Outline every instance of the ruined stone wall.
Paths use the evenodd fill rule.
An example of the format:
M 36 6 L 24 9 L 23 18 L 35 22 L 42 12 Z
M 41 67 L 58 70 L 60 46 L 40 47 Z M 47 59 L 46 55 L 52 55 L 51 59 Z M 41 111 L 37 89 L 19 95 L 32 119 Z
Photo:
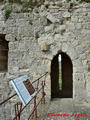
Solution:
M 19 76 L 27 74 L 29 77 L 30 81 L 32 81 L 39 77 L 43 74 L 43 73 L 48 72 L 46 86 L 47 84 L 46 90 L 48 99 L 49 97 L 50 99 L 51 89 L 50 82 L 51 62 L 52 60 L 55 55 L 60 51 L 64 52 L 71 58 L 73 66 L 73 99 L 77 101 L 83 101 L 90 102 L 90 48 L 90 5 L 89 3 L 87 4 L 81 4 L 72 8 L 64 6 L 65 7 L 61 7 L 56 5 L 49 5 L 47 9 L 46 4 L 34 9 L 31 13 L 12 13 L 8 19 L 6 21 L 4 18 L 4 11 L 0 11 L 0 34 L 5 34 L 5 39 L 10 42 L 9 43 L 8 62 L 8 72 L 2 73 L 0 73 L 0 102 L 9 96 L 10 96 L 15 92 L 9 82 L 10 80 Z M 0 106 L 0 119 L 3 120 L 12 120 L 12 117 L 14 113 L 13 110 L 13 106 L 16 102 L 17 97 L 16 97 L 6 104 Z

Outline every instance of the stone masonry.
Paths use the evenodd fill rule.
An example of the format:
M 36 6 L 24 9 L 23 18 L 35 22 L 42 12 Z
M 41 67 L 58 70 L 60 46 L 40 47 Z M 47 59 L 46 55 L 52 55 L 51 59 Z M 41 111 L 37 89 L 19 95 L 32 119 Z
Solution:
M 5 19 L 4 10 L 0 12 L 0 34 L 5 34 L 5 37 L 6 41 L 9 41 L 8 63 L 8 71 L 3 73 L 0 73 L 0 101 L 2 101 L 9 96 L 10 96 L 15 92 L 9 82 L 11 79 L 27 74 L 29 77 L 30 81 L 32 81 L 38 78 L 43 74 L 48 71 L 48 74 L 46 78 L 46 86 L 47 84 L 46 90 L 47 96 L 50 101 L 51 93 L 51 88 L 50 84 L 51 82 L 50 78 L 51 66 L 51 62 L 54 56 L 60 52 L 61 51 L 65 53 L 71 58 L 73 66 L 73 98 L 75 101 L 90 102 L 90 4 L 88 3 L 82 3 L 72 8 L 71 9 L 69 5 L 65 6 L 67 5 L 61 7 L 56 4 L 57 5 L 53 5 L 50 1 L 50 3 L 45 2 L 45 3 L 37 8 L 34 8 L 31 12 L 25 13 L 11 13 L 10 17 L 6 20 Z M 0 120 L 12 120 L 13 114 L 14 116 L 13 110 L 13 106 L 15 102 L 16 104 L 17 98 L 16 96 L 15 98 L 10 101 L 6 104 L 0 106 Z M 47 6 L 48 3 L 48 8 Z

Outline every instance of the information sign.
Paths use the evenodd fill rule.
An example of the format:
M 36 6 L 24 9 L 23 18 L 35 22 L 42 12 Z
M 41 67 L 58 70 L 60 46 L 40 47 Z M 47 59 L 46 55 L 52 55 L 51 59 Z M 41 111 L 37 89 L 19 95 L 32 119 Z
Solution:
M 26 75 L 19 77 L 15 79 L 11 80 L 11 83 L 18 95 L 24 106 L 34 97 L 36 93 L 34 88 L 28 79 L 28 76 Z

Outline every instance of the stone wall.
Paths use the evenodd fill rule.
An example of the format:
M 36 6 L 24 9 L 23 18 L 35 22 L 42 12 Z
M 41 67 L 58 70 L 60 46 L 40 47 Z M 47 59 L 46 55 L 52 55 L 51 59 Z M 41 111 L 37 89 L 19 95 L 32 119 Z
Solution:
M 12 13 L 9 18 L 5 21 L 4 15 L 4 11 L 0 11 L 0 34 L 5 34 L 6 36 L 5 37 L 7 41 L 9 41 L 8 63 L 8 72 L 4 73 L 0 73 L 0 102 L 9 96 L 10 96 L 15 92 L 9 82 L 10 80 L 19 76 L 27 74 L 29 77 L 30 81 L 32 81 L 39 77 L 43 74 L 43 73 L 48 72 L 48 74 L 46 78 L 46 82 L 47 88 L 46 86 L 47 98 L 51 99 L 50 98 L 51 90 L 50 82 L 51 62 L 54 56 L 60 51 L 64 52 L 71 58 L 73 65 L 73 99 L 77 101 L 81 101 L 90 102 L 90 4 L 83 3 L 81 4 L 76 6 L 72 8 L 64 6 L 62 7 L 55 5 L 49 4 L 48 9 L 46 4 L 42 5 L 38 8 L 32 9 L 34 10 L 30 13 Z M 17 98 L 16 96 L 15 98 L 10 101 L 6 104 L 5 104 L 1 107 L 0 105 L 0 119 L 3 120 L 12 120 L 13 112 L 13 106 L 15 102 L 16 104 Z

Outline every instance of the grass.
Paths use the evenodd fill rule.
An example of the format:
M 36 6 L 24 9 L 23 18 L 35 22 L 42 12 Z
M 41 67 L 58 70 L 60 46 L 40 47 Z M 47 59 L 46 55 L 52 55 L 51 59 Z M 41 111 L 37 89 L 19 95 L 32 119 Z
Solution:
M 32 5 L 33 1 L 32 3 L 32 0 L 29 0 L 29 4 Z
M 90 3 L 90 0 L 85 0 L 86 2 Z M 83 1 L 84 1 L 84 0 L 83 0 Z
M 12 9 L 11 8 L 7 8 L 6 10 L 5 8 L 5 19 L 7 20 L 9 18 L 12 11 Z
M 82 0 L 79 2 L 85 2 L 90 3 L 90 0 Z M 67 0 L 67 2 L 70 2 L 72 0 Z M 78 1 L 80 0 L 76 0 Z
M 8 0 L 9 3 L 22 3 L 21 0 Z
M 62 7 L 64 5 L 60 4 L 57 4 L 58 7 Z
M 33 25 L 33 23 L 31 19 L 29 22 L 30 25 Z
M 90 0 L 81 0 L 81 2 L 85 2 L 84 1 L 88 3 L 90 3 Z
M 62 80 L 61 69 L 59 69 L 59 89 L 62 90 Z

